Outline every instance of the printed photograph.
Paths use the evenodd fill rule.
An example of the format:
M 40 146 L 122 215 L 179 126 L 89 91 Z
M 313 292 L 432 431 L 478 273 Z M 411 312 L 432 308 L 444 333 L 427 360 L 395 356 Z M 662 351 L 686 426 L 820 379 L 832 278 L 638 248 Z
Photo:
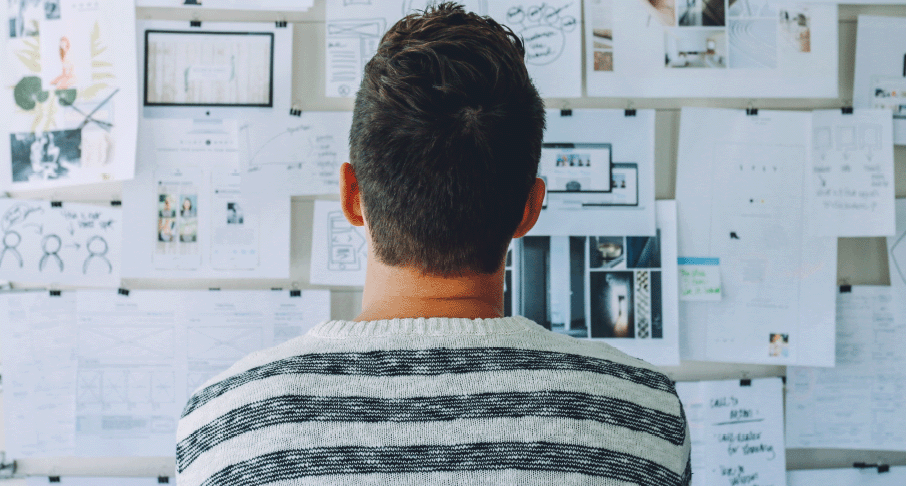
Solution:
M 669 68 L 727 68 L 727 37 L 725 29 L 686 29 L 676 28 L 665 31 L 665 65 Z
M 44 0 L 45 19 L 50 20 L 56 20 L 61 18 L 60 0 Z
M 729 49 L 729 68 L 738 68 L 773 69 L 777 67 L 777 23 L 772 19 L 747 19 L 743 20 L 731 20 L 728 27 Z
M 184 195 L 181 197 L 180 216 L 183 218 L 193 218 L 197 216 L 197 196 L 193 194 L 194 195 Z
M 590 20 L 592 24 L 592 45 L 593 67 L 594 71 L 613 71 L 613 21 L 612 0 L 588 0 L 592 4 L 587 10 L 590 15 Z
M 590 277 L 591 315 L 591 338 L 635 338 L 634 272 L 630 271 L 616 272 L 591 272 Z
M 12 177 L 14 182 L 28 182 L 54 180 L 68 177 L 70 172 L 81 166 L 81 129 L 30 133 L 15 133 L 10 135 L 11 147 Z
M 810 16 L 806 6 L 794 9 L 784 8 L 779 11 L 779 24 L 781 44 L 788 52 L 801 53 L 808 53 L 811 51 L 810 46 Z
M 625 260 L 624 241 L 624 237 L 588 237 L 589 249 L 589 268 L 594 269 L 619 269 L 626 268 Z
M 41 20 L 46 18 L 45 0 L 8 0 L 9 30 L 10 38 L 19 38 L 29 36 L 37 36 L 39 32 L 39 25 Z
M 198 225 L 197 210 L 197 194 L 184 192 L 179 196 L 178 201 L 180 201 L 178 227 L 179 225 L 179 241 L 183 243 L 193 243 L 197 241 Z
M 709 27 L 725 25 L 725 9 L 724 0 L 677 0 L 676 12 L 678 25 L 686 27 L 694 26 L 698 27 L 705 26 Z
M 774 4 L 774 0 L 729 0 L 728 5 L 728 9 L 727 16 L 733 18 L 737 18 L 741 17 L 746 18 L 761 17 L 773 19 L 777 19 L 777 9 Z
M 789 357 L 789 334 L 771 333 L 769 337 L 769 357 Z
M 660 230 L 658 230 L 657 235 L 652 237 L 626 237 L 627 255 L 627 264 L 628 268 L 661 268 L 659 236 Z
M 551 236 L 523 237 L 521 278 L 523 310 L 521 314 L 533 320 L 551 331 L 570 336 L 582 338 L 588 338 L 588 328 L 586 320 L 585 251 L 586 237 Z
M 672 27 L 676 25 L 676 1 L 683 2 L 686 0 L 647 0 L 653 10 L 657 19 L 663 26 Z
M 158 198 L 158 216 L 161 218 L 176 218 L 176 195 L 164 193 L 159 193 Z
M 176 222 L 175 218 L 170 218 L 160 217 L 158 220 L 158 242 L 171 243 L 175 241 L 176 229 Z
M 227 225 L 240 225 L 244 224 L 244 215 L 241 207 L 239 203 L 233 202 L 227 202 Z
M 181 218 L 179 224 L 180 227 L 179 232 L 179 241 L 185 243 L 192 243 L 197 241 L 197 235 L 198 229 L 197 218 L 193 218 L 187 219 Z

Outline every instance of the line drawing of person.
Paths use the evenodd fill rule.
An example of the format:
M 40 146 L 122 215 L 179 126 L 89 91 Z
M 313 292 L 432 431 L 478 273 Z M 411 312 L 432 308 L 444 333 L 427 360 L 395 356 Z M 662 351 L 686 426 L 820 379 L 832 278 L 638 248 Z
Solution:
M 0 267 L 2 267 L 2 262 L 8 251 L 12 253 L 17 259 L 19 264 L 19 268 L 23 268 L 23 260 L 21 255 L 18 250 L 18 246 L 21 242 L 22 239 L 20 234 L 13 230 L 9 230 L 4 234 L 3 241 L 3 248 L 1 253 L 0 251 Z
M 74 71 L 75 67 L 73 62 L 69 57 L 69 53 L 71 49 L 71 43 L 67 36 L 63 36 L 60 40 L 60 45 L 59 49 L 62 66 L 62 73 L 49 84 L 56 86 L 57 89 L 62 90 L 69 89 L 74 83 L 76 79 Z
M 57 234 L 49 234 L 44 237 L 41 244 L 44 254 L 39 263 L 39 270 L 43 272 L 46 264 L 49 259 L 56 261 L 60 272 L 64 272 L 64 264 L 58 253 L 62 247 L 62 240 Z
M 91 260 L 96 258 L 104 261 L 108 267 L 108 273 L 112 273 L 112 264 L 106 256 L 109 249 L 108 244 L 104 238 L 98 235 L 93 235 L 86 243 L 86 248 L 89 252 L 89 255 L 83 263 L 83 274 L 87 274 L 88 267 Z

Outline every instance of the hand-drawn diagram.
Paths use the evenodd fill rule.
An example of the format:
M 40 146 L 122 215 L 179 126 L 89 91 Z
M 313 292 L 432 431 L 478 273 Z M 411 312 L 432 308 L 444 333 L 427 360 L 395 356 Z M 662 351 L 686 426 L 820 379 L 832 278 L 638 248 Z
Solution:
M 220 360 L 233 362 L 255 351 L 263 348 L 263 333 L 261 328 L 256 326 L 238 327 L 216 326 L 198 326 L 188 328 L 188 351 L 190 359 L 207 360 Z
M 96 286 L 119 285 L 119 260 L 121 236 L 119 229 L 122 211 L 118 208 L 71 203 L 52 204 L 45 201 L 0 200 L 0 210 L 3 214 L 0 224 L 2 231 L 0 251 L 0 268 L 8 279 L 34 282 L 61 283 Z
M 82 326 L 79 331 L 79 351 L 81 355 L 90 356 L 94 359 L 114 360 L 147 359 L 171 360 L 174 355 L 173 341 L 175 336 L 175 329 L 171 326 L 141 326 L 129 327 L 93 326 Z
M 331 271 L 361 271 L 366 255 L 365 250 L 366 239 L 356 227 L 350 225 L 341 211 L 335 211 L 328 214 L 328 222 L 329 226 L 328 235 L 328 266 Z
M 579 25 L 576 16 L 565 14 L 575 4 L 571 3 L 556 5 L 545 3 L 531 5 L 516 5 L 509 8 L 503 22 L 523 38 L 526 51 L 526 64 L 542 66 L 550 64 L 558 60 L 565 50 L 569 48 L 566 34 L 575 31 Z
M 341 97 L 350 97 L 358 86 L 365 65 L 375 53 L 381 37 L 387 29 L 387 21 L 381 17 L 370 19 L 361 19 L 329 21 L 326 27 L 327 33 L 326 54 L 328 93 Z

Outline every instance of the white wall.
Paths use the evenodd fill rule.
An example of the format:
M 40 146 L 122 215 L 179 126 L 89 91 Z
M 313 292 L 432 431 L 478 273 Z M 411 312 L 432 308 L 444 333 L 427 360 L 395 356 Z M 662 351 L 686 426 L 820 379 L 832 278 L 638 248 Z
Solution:
M 548 108 L 625 108 L 630 101 L 639 109 L 656 108 L 656 198 L 671 199 L 675 196 L 676 160 L 679 131 L 679 107 L 686 106 L 744 108 L 750 104 L 760 109 L 805 109 L 836 108 L 851 103 L 853 82 L 856 29 L 856 17 L 860 14 L 906 16 L 906 4 L 899 6 L 840 6 L 840 99 L 613 99 L 609 98 L 547 99 Z M 259 12 L 209 11 L 197 12 L 199 20 L 240 21 L 262 21 L 287 20 L 294 23 L 293 101 L 302 110 L 352 110 L 352 100 L 325 98 L 323 94 L 324 78 L 324 1 L 316 0 L 314 9 L 302 14 L 283 15 Z M 212 287 L 227 289 L 268 289 L 273 287 L 330 288 L 308 284 L 313 198 L 292 198 L 291 278 L 286 280 L 246 280 L 238 281 L 125 279 L 124 287 L 134 289 L 204 289 Z M 19 472 L 32 475 L 154 476 L 171 474 L 174 469 L 173 458 L 127 459 L 89 459 L 62 458 L 46 460 L 24 460 L 19 462 Z M 890 283 L 884 238 L 841 238 L 839 242 L 838 279 L 840 283 L 886 285 Z M 788 469 L 847 467 L 858 461 L 906 466 L 906 453 L 804 449 L 787 451 Z M 743 377 L 784 376 L 786 368 L 778 366 L 693 362 L 684 362 L 681 366 L 666 368 L 666 372 L 675 380 L 729 379 Z M 61 190 L 12 194 L 17 197 L 37 197 L 68 201 L 107 201 L 120 198 L 121 184 L 108 184 Z M 352 318 L 361 311 L 361 291 L 356 289 L 332 288 L 332 318 Z M 196 12 L 180 9 L 142 9 L 138 11 L 138 17 L 190 21 Z M 906 197 L 906 146 L 895 150 L 897 197 Z

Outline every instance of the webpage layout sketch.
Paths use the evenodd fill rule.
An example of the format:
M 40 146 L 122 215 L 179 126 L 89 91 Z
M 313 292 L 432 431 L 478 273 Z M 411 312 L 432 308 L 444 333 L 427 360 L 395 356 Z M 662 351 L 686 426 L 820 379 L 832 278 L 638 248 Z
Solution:
M 744 110 L 694 109 L 683 109 L 677 172 L 677 202 L 679 213 L 679 254 L 720 258 L 721 302 L 680 302 L 680 320 L 689 324 L 681 345 L 684 358 L 713 361 L 823 366 L 834 365 L 836 237 L 813 237 L 807 191 L 810 174 L 808 143 L 811 136 L 811 113 L 763 111 L 749 117 Z
M 859 15 L 858 19 L 853 103 L 856 108 L 877 108 L 891 111 L 893 118 L 893 133 L 894 143 L 901 145 L 906 144 L 906 18 Z
M 42 1 L 9 2 L 10 36 L 5 43 L 6 59 L 3 76 L 6 82 L 2 105 L 5 115 L 2 125 L 6 131 L 0 148 L 6 152 L 0 167 L 0 188 L 10 190 L 48 189 L 56 187 L 130 179 L 134 174 L 138 112 L 134 99 L 137 95 L 136 53 L 133 42 L 135 10 L 130 2 L 64 0 Z
M 288 11 L 304 12 L 310 9 L 313 4 L 313 0 L 136 0 L 136 7 L 167 7 L 198 8 L 202 11 L 219 9 L 228 10 L 250 10 L 290 12 Z
M 346 219 L 339 202 L 318 200 L 315 205 L 310 282 L 312 284 L 350 286 L 363 286 L 365 282 L 368 248 L 368 242 L 364 228 L 352 226 Z
M 906 199 L 897 199 L 895 205 L 896 211 L 896 232 L 895 236 L 887 238 L 888 258 L 891 286 L 897 288 L 906 293 Z
M 554 332 L 578 338 L 600 339 L 628 354 L 662 366 L 679 364 L 676 244 L 676 207 L 674 201 L 659 201 L 657 236 L 527 236 L 517 241 L 519 266 L 516 282 L 516 314 L 525 316 Z
M 272 114 L 277 110 L 284 114 L 290 107 L 291 59 L 292 26 L 277 27 L 272 23 L 242 23 L 204 22 L 200 27 L 190 27 L 184 22 L 152 20 L 138 22 L 138 44 L 143 87 L 142 99 L 143 113 L 146 118 L 180 118 L 211 119 L 242 118 L 255 115 Z
M 832 368 L 787 367 L 786 443 L 788 448 L 829 448 L 906 451 L 906 351 L 906 315 L 894 304 L 894 299 L 904 300 L 906 289 L 886 286 L 854 286 L 841 288 L 837 302 L 837 319 L 836 366 Z
M 243 172 L 242 183 L 246 193 L 253 195 L 263 194 L 302 195 L 322 195 L 339 193 L 339 172 L 341 164 L 349 161 L 348 139 L 352 121 L 352 112 L 304 112 L 299 116 L 262 117 L 242 120 L 239 124 L 240 154 L 240 164 Z
M 567 236 L 597 234 L 655 235 L 654 168 L 654 110 L 638 110 L 635 116 L 626 116 L 624 110 L 573 110 L 571 115 L 563 116 L 559 110 L 547 110 L 547 125 L 538 174 L 545 182 L 547 191 L 538 221 L 529 234 L 541 236 Z
M 327 97 L 353 97 L 361 83 L 364 66 L 374 55 L 381 39 L 385 32 L 403 17 L 437 3 L 435 0 L 326 0 L 326 29 L 325 51 L 326 81 L 325 92 Z M 466 0 L 461 2 L 467 10 L 483 15 L 487 13 L 487 0 Z
M 584 4 L 586 87 L 588 96 L 617 97 L 837 97 L 838 30 L 837 5 L 788 1 L 728 1 L 718 0 L 656 1 L 587 0 Z
M 0 199 L 0 230 L 2 234 L 2 244 L 0 248 L 0 275 L 9 280 L 33 283 L 77 285 L 92 287 L 117 287 L 120 283 L 120 263 L 122 224 L 122 212 L 121 208 L 73 203 L 57 203 L 11 199 Z

